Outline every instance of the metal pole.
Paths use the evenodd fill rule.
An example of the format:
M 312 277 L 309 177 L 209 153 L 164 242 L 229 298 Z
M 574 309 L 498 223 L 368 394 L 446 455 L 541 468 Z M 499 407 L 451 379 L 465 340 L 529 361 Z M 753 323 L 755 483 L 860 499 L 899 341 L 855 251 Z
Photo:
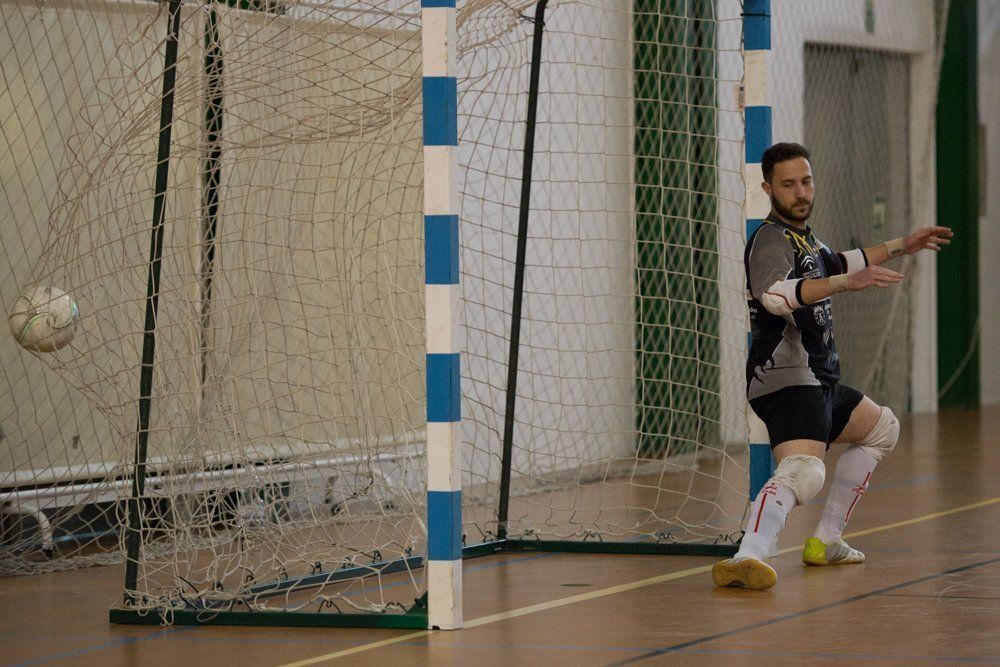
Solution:
M 206 149 L 203 159 L 203 174 L 201 248 L 202 252 L 200 308 L 201 322 L 200 326 L 201 390 L 203 398 L 207 379 L 212 288 L 219 212 L 219 190 L 221 178 L 222 134 L 224 115 L 223 75 L 224 63 L 218 24 L 218 15 L 214 7 L 209 12 L 204 35 L 204 68 L 207 84 L 204 123 Z
M 155 333 L 163 242 L 165 210 L 164 206 L 167 186 L 179 31 L 182 0 L 169 0 L 168 31 L 165 47 L 158 152 L 156 170 L 148 271 L 146 304 L 135 459 L 132 483 L 132 494 L 129 505 L 126 552 L 125 597 L 127 602 L 135 602 L 142 526 L 142 496 L 144 492 L 155 347 Z
M 526 250 L 529 213 L 534 142 L 545 8 L 548 0 L 539 0 L 533 21 L 534 27 L 529 84 L 523 170 L 521 190 L 512 309 L 511 336 L 508 364 L 499 505 L 498 512 L 498 536 L 502 541 L 507 535 L 514 422 L 516 403 L 516 391 Z

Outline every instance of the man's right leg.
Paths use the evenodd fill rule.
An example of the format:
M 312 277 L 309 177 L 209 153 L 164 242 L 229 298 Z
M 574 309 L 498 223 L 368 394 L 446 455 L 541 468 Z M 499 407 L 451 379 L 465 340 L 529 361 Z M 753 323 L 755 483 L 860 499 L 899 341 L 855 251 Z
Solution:
M 788 440 L 773 448 L 777 466 L 774 474 L 763 487 L 752 504 L 747 526 L 739 550 L 734 557 L 715 564 L 712 572 L 714 582 L 720 586 L 740 586 L 753 589 L 769 589 L 776 581 L 776 574 L 772 568 L 763 562 L 769 548 L 783 527 L 788 514 L 796 504 L 803 504 L 811 500 L 822 487 L 825 479 L 825 467 L 822 460 L 827 445 L 819 440 Z

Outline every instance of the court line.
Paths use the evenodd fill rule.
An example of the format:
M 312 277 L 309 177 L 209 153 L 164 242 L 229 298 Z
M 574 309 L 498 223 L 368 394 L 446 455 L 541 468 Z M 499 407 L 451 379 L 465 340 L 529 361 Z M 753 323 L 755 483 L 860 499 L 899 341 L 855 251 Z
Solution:
M 464 623 L 463 628 L 473 628 L 501 621 L 591 600 L 628 591 L 655 585 L 698 574 L 706 573 L 711 570 L 711 564 L 670 573 L 536 604 L 471 620 Z M 304 667 L 411 640 L 440 631 L 422 630 L 355 647 L 285 664 L 281 667 Z M 844 536 L 850 538 L 886 531 L 988 506 L 1000 502 L 998 497 L 906 520 L 849 533 Z M 779 550 L 779 555 L 801 550 L 800 546 Z
M 887 654 L 885 655 L 857 653 L 807 652 L 773 651 L 741 649 L 720 649 L 716 650 L 702 649 L 685 649 L 677 652 L 678 655 L 743 655 L 772 657 L 819 658 L 831 658 L 841 660 L 889 660 L 940 663 L 1000 664 L 1000 659 L 989 657 L 968 658 L 952 656 L 918 656 Z
M 1000 664 L 1000 658 L 986 657 L 926 656 L 893 654 L 849 653 L 826 651 L 782 651 L 758 649 L 720 649 L 691 648 L 676 650 L 677 655 L 745 655 L 771 657 L 823 658 L 866 660 L 890 660 L 941 663 L 948 662 L 983 664 Z M 509 643 L 482 643 L 452 642 L 445 644 L 435 644 L 436 647 L 481 649 L 518 649 L 585 652 L 594 653 L 604 652 L 613 653 L 644 653 L 654 649 L 624 646 L 608 646 L 590 645 L 586 646 Z M 402 645 L 424 646 L 420 641 Z
M 667 654 L 679 652 L 690 647 L 743 633 L 834 608 L 893 591 L 927 582 L 941 577 L 966 571 L 1000 562 L 1000 556 L 991 559 L 953 568 L 900 583 L 867 592 L 807 609 L 794 612 L 778 617 L 706 636 L 671 646 L 661 648 L 611 664 L 611 667 L 620 667 Z
M 26 667 L 43 664 L 50 661 L 63 659 L 143 641 L 172 638 L 176 634 L 196 629 L 198 625 L 179 626 L 175 625 L 153 633 L 112 639 L 96 645 L 86 646 L 47 656 L 32 658 L 24 662 L 12 664 L 8 667 Z M 492 563 L 483 563 L 466 569 L 467 574 L 483 570 L 505 567 L 522 562 L 555 556 L 554 551 L 500 560 Z M 50 633 L 25 635 L 21 633 L 0 633 L 0 640 L 9 639 L 23 640 L 26 639 L 43 642 L 52 638 Z M 184 639 L 191 641 L 234 641 L 233 639 L 218 638 L 188 637 Z M 256 641 L 295 643 L 287 640 L 255 639 L 243 638 L 235 641 Z M 93 637 L 93 633 L 74 633 L 73 638 L 89 639 Z M 405 581 L 387 585 L 382 588 L 405 585 L 409 583 Z M 310 640 L 303 643 L 325 642 L 329 644 L 331 640 Z M 349 644 L 350 640 L 332 640 L 333 643 Z M 67 637 L 64 633 L 59 637 Z
M 939 600 L 948 600 L 952 599 L 969 600 L 1000 600 L 1000 597 L 996 596 L 953 595 L 940 594 L 917 594 L 896 593 L 885 595 L 888 597 L 910 597 L 931 598 Z
M 156 640 L 192 630 L 199 626 L 171 626 L 151 634 L 137 635 L 113 639 L 94 646 L 81 647 L 38 658 L 31 658 L 18 663 L 13 663 L 10 667 L 24 667 L 43 664 L 51 661 L 72 658 L 89 653 L 150 640 Z

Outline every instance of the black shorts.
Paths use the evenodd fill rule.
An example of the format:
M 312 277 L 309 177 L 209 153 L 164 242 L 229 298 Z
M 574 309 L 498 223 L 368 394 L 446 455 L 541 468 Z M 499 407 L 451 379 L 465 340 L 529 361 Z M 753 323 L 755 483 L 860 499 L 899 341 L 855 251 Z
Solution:
M 849 421 L 853 410 L 865 398 L 862 393 L 848 386 L 839 383 L 833 387 L 825 386 L 792 386 L 750 400 L 751 407 L 767 427 L 772 448 L 786 441 L 797 439 L 809 439 L 827 443 L 827 447 L 841 434 Z

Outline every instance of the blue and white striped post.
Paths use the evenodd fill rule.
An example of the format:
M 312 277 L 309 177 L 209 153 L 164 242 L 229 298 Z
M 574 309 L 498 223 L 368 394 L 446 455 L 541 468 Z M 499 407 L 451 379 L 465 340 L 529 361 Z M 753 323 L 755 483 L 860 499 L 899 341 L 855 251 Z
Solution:
M 453 629 L 462 625 L 462 510 L 459 456 L 460 442 L 460 357 L 462 328 L 460 319 L 459 232 L 457 184 L 457 126 L 456 33 L 455 0 L 422 0 L 424 185 L 426 332 L 427 457 L 428 479 L 427 518 L 428 540 L 428 600 L 430 628 Z
M 772 110 L 768 79 L 768 66 L 771 49 L 771 0 L 744 0 L 743 28 L 744 58 L 745 164 L 744 170 L 746 234 L 748 240 L 770 211 L 770 202 L 760 186 L 763 179 L 760 161 L 763 153 L 772 143 Z M 749 495 L 751 502 L 774 472 L 774 464 L 766 428 L 748 406 L 747 410 L 750 429 Z

